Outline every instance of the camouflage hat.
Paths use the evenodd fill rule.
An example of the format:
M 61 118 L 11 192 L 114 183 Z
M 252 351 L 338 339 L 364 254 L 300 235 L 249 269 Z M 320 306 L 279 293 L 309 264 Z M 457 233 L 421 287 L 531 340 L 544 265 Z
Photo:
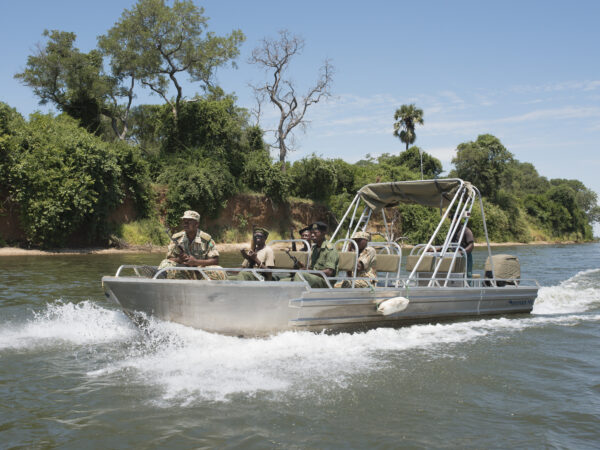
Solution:
M 319 221 L 312 224 L 310 228 L 312 230 L 319 230 L 322 232 L 327 232 L 328 228 L 327 224 L 324 223 Z
M 266 229 L 262 227 L 254 227 L 253 231 L 253 235 L 259 233 L 264 235 L 265 239 L 268 237 L 269 233 L 270 232 Z
M 368 241 L 370 240 L 371 236 L 369 232 L 363 231 L 357 231 L 353 233 L 352 238 L 353 239 L 364 239 Z
M 197 212 L 192 210 L 188 210 L 187 212 L 186 210 L 181 218 L 182 219 L 190 219 L 194 220 L 198 222 L 200 219 L 200 214 Z

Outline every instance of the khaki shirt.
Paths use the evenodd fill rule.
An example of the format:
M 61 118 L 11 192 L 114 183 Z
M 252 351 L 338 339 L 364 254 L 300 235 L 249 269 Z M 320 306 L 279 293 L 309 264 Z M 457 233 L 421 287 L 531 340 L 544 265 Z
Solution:
M 376 278 L 377 276 L 375 268 L 376 256 L 376 251 L 374 248 L 367 246 L 362 251 L 359 256 L 358 261 L 363 263 L 363 267 L 364 267 L 362 271 L 357 271 L 357 277 L 363 277 Z
M 312 248 L 311 260 L 310 265 L 310 269 L 316 270 L 333 269 L 334 273 L 333 276 L 336 276 L 339 259 L 339 255 L 333 244 L 324 241 L 320 247 L 314 244 Z
M 172 236 L 184 249 L 186 253 L 198 259 L 208 259 L 218 257 L 219 253 L 216 248 L 216 244 L 210 235 L 198 229 L 194 240 L 190 242 L 184 230 Z M 179 255 L 180 251 L 173 241 L 169 245 L 167 252 L 167 258 L 177 257 Z
M 274 262 L 274 254 L 272 248 L 268 246 L 266 246 L 260 250 L 256 253 L 257 259 L 261 262 L 263 267 L 274 267 L 275 263 Z M 242 268 L 250 268 L 250 263 L 245 257 L 242 263 Z

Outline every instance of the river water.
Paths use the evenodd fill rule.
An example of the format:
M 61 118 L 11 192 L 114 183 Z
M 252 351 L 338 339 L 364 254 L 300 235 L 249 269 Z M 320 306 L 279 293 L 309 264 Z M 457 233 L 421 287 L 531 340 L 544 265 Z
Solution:
M 501 248 L 496 251 L 520 256 L 523 278 L 535 278 L 542 284 L 532 315 L 485 318 L 336 335 L 289 332 L 263 339 L 246 339 L 216 335 L 170 323 L 152 322 L 143 330 L 133 326 L 117 306 L 104 299 L 99 277 L 113 273 L 120 264 L 157 264 L 161 255 L 85 255 L 0 257 L 0 448 L 26 447 L 43 448 L 196 448 L 200 447 L 245 448 L 408 448 L 597 448 L 600 444 L 600 244 L 561 246 L 529 246 Z M 485 252 L 475 249 L 475 268 L 482 268 Z M 234 255 L 224 255 L 231 261 L 239 259 Z

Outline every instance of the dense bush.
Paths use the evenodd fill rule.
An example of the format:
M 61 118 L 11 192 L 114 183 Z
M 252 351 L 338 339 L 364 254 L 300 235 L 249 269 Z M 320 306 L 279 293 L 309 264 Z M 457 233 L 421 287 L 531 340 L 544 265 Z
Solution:
M 148 218 L 120 225 L 119 236 L 129 244 L 138 245 L 146 245 L 148 244 L 164 246 L 169 244 L 170 240 L 163 225 L 155 218 Z
M 28 240 L 32 244 L 46 247 L 65 244 L 74 231 L 81 231 L 81 243 L 105 241 L 109 232 L 108 218 L 129 192 L 142 213 L 147 211 L 150 198 L 147 166 L 140 157 L 138 150 L 123 143 L 115 145 L 107 143 L 78 126 L 75 120 L 65 115 L 56 117 L 36 113 L 14 133 L 3 164 L 5 190 L 19 206 L 23 227 Z
M 197 210 L 201 215 L 214 216 L 237 191 L 235 180 L 225 165 L 220 161 L 209 159 L 192 160 L 181 158 L 172 162 L 160 176 L 158 182 L 168 185 L 167 202 L 167 221 L 172 226 L 179 225 L 182 213 L 186 210 Z
M 267 151 L 256 151 L 249 154 L 246 159 L 242 180 L 249 188 L 258 192 L 262 192 L 276 203 L 282 203 L 286 201 L 289 194 L 291 181 L 289 175 L 281 171 L 279 164 L 272 163 Z
M 292 194 L 301 197 L 322 201 L 328 199 L 330 195 L 335 194 L 337 187 L 337 173 L 334 163 L 330 160 L 320 158 L 313 154 L 294 163 L 290 168 L 289 173 L 292 184 Z
M 415 244 L 428 242 L 439 223 L 441 218 L 439 210 L 419 205 L 402 205 L 398 207 L 401 215 L 401 235 L 407 237 L 409 243 Z M 449 227 L 449 222 L 444 223 L 433 244 L 439 245 L 442 244 Z

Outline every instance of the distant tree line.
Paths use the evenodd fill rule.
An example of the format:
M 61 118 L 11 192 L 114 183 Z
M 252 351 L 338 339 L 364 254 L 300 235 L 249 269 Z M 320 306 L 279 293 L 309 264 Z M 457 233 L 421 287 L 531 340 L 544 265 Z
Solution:
M 12 106 L 0 102 L 0 216 L 10 206 L 18 209 L 28 244 L 42 247 L 65 246 L 76 233 L 82 244 L 106 244 L 115 227 L 109 217 L 127 198 L 134 203 L 139 218 L 157 222 L 158 196 L 165 196 L 160 206 L 170 226 L 178 224 L 181 213 L 188 209 L 200 210 L 205 217 L 216 216 L 231 198 L 238 193 L 259 192 L 275 204 L 283 204 L 295 198 L 308 199 L 327 205 L 338 220 L 359 188 L 368 183 L 439 177 L 443 170 L 441 162 L 415 145 L 415 124 L 423 125 L 423 112 L 414 105 L 403 105 L 394 116 L 394 133 L 407 147 L 398 155 L 367 156 L 356 164 L 312 154 L 291 164 L 285 157 L 289 148 L 280 143 L 277 161 L 272 160 L 269 146 L 264 142 L 264 131 L 252 122 L 250 112 L 236 105 L 236 98 L 215 84 L 213 74 L 218 67 L 233 63 L 244 36 L 238 29 L 221 38 L 207 31 L 207 18 L 191 1 L 176 1 L 171 8 L 162 0 L 139 0 L 99 41 L 99 48 L 84 54 L 74 46 L 75 34 L 59 31 L 46 32 L 47 44 L 28 58 L 25 70 L 15 76 L 32 88 L 42 103 L 51 103 L 60 111 L 59 115 L 35 113 L 25 120 Z M 476 141 L 458 144 L 452 175 L 473 182 L 483 193 L 488 229 L 494 241 L 526 241 L 544 238 L 588 240 L 592 238 L 591 224 L 600 220 L 596 194 L 576 180 L 549 180 L 539 175 L 532 164 L 518 162 L 494 135 L 480 135 Z M 417 206 L 402 206 L 395 211 L 392 221 L 398 233 L 413 242 L 425 240 L 439 221 L 439 211 Z M 301 125 L 304 117 L 297 109 L 330 94 L 331 67 L 326 61 L 316 92 L 297 98 L 294 90 L 276 93 L 271 85 L 264 85 L 267 97 L 283 100 L 282 119 Z M 270 49 L 277 48 L 290 57 L 303 46 L 299 38 L 281 31 L 283 50 L 268 40 L 255 55 L 257 61 Z M 135 86 L 144 86 L 162 98 L 161 104 L 134 104 Z M 185 75 L 200 85 L 202 91 L 186 98 L 179 80 Z M 471 223 L 476 236 L 484 235 L 480 215 L 474 213 Z

